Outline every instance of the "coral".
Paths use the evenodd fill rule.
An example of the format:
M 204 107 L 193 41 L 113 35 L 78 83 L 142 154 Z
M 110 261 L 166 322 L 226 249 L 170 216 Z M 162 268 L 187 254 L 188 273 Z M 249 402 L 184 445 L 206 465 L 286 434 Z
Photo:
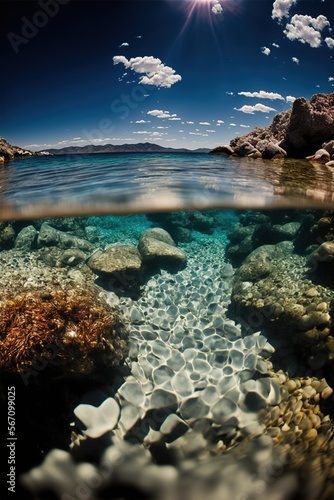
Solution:
M 82 290 L 76 289 L 64 291 L 59 289 L 49 292 L 22 292 L 17 295 L 2 297 L 0 313 L 0 368 L 6 372 L 19 373 L 25 370 L 35 370 L 40 371 L 44 366 L 46 372 L 55 371 L 57 375 L 80 375 L 91 374 L 101 366 L 114 366 L 121 363 L 126 354 L 125 330 L 120 318 L 120 314 L 118 310 L 107 305 L 98 295 L 94 289 Z

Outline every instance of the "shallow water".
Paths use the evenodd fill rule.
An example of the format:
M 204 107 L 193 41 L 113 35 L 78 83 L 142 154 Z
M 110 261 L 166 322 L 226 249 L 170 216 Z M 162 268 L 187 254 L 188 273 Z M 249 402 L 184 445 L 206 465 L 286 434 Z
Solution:
M 1 413 L 8 411 L 9 392 L 15 392 L 15 496 L 5 491 L 3 498 L 117 499 L 197 500 L 286 499 L 290 498 L 331 499 L 334 492 L 333 364 L 334 344 L 332 321 L 333 269 L 331 254 L 318 253 L 323 242 L 334 240 L 334 214 L 323 211 L 332 203 L 331 170 L 302 161 L 279 161 L 267 162 L 200 155 L 152 155 L 94 155 L 17 160 L 1 171 L 1 215 L 4 222 L 0 226 L 1 302 L 0 317 Z
M 5 219 L 101 213 L 119 213 L 148 212 L 165 210 L 208 209 L 215 207 L 240 208 L 262 208 L 331 206 L 333 202 L 333 178 L 331 169 L 322 165 L 312 164 L 306 160 L 281 160 L 268 161 L 200 154 L 93 154 L 87 155 L 65 155 L 19 159 L 14 161 L 0 172 L 0 199 L 1 217 Z

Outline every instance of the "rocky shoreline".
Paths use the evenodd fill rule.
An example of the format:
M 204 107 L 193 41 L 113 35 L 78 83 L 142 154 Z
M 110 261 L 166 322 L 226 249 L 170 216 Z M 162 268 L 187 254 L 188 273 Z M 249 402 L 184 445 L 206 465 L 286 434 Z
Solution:
M 17 158 L 25 157 L 40 156 L 50 155 L 50 153 L 44 152 L 37 152 L 37 153 L 9 144 L 4 138 L 0 137 L 0 165 L 4 165 L 4 164 Z
M 274 118 L 272 124 L 265 128 L 255 128 L 252 132 L 231 140 L 229 145 L 220 146 L 212 150 L 210 154 L 268 159 L 281 158 L 305 158 L 311 161 L 333 167 L 334 163 L 334 92 L 330 94 L 316 94 L 308 101 L 303 97 L 296 99 L 291 110 L 277 114 Z

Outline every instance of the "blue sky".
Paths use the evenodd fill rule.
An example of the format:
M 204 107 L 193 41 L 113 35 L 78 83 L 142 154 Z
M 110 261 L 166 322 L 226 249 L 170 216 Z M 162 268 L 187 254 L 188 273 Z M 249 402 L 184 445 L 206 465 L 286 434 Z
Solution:
M 0 134 L 13 144 L 35 150 L 46 148 L 89 144 L 153 142 L 168 147 L 213 147 L 227 143 L 237 135 L 242 135 L 257 126 L 268 126 L 276 113 L 289 109 L 294 99 L 301 96 L 309 98 L 317 92 L 334 92 L 334 13 L 333 0 L 129 0 L 115 1 L 39 0 L 2 2 L 5 12 L 1 30 L 2 66 L 5 70 L 0 86 L 1 122 Z

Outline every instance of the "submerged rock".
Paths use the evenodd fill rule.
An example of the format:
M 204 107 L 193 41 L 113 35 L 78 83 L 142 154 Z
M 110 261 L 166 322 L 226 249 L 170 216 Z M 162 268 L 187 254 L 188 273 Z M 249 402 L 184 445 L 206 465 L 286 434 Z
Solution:
M 167 231 L 160 228 L 155 228 L 144 231 L 141 236 L 138 245 L 138 249 L 142 257 L 145 264 L 149 264 L 160 267 L 169 266 L 182 266 L 186 260 L 186 254 L 181 249 L 177 248 L 172 238 Z
M 74 235 L 56 229 L 48 224 L 49 223 L 44 222 L 41 226 L 38 237 L 37 242 L 39 247 L 50 246 L 56 246 L 63 249 L 72 248 L 77 248 L 84 251 L 90 251 L 94 249 L 93 245 L 89 242 Z
M 36 242 L 38 233 L 34 226 L 30 225 L 25 227 L 19 232 L 19 233 L 16 238 L 15 243 L 15 248 L 18 249 L 22 250 L 27 251 L 31 250 Z
M 142 260 L 139 252 L 134 246 L 125 244 L 119 244 L 117 245 L 111 246 L 102 252 L 96 253 L 89 259 L 88 264 L 91 270 L 99 276 L 106 277 L 117 274 L 121 274 L 125 276 L 134 277 L 138 276 L 141 270 Z

